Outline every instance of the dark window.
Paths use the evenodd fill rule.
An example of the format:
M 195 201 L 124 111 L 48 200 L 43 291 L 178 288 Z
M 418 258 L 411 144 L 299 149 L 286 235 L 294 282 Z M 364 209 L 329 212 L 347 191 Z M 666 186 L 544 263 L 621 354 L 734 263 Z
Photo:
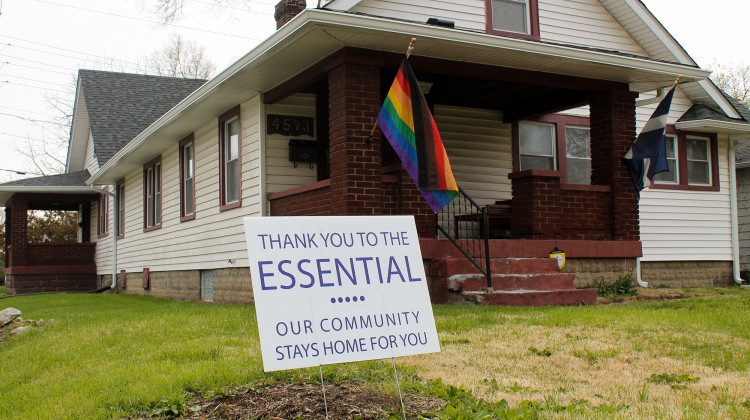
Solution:
M 219 143 L 220 165 L 220 210 L 225 210 L 241 206 L 241 138 L 240 107 L 238 106 L 219 117 Z
M 195 218 L 195 159 L 194 136 L 191 134 L 180 142 L 179 156 L 180 162 L 180 185 L 181 221 L 191 220 Z
M 118 238 L 123 238 L 125 230 L 125 191 L 124 180 L 120 180 L 116 185 L 116 206 L 117 210 L 116 225 L 116 233 Z
M 487 32 L 502 35 L 517 36 L 534 39 L 539 39 L 539 21 L 537 0 L 485 0 L 486 14 L 486 24 Z
M 156 229 L 161 227 L 161 169 L 161 157 L 159 157 L 144 165 L 144 231 Z
M 98 200 L 98 208 L 97 233 L 100 237 L 108 235 L 108 223 L 109 203 L 108 196 L 104 194 L 100 194 Z

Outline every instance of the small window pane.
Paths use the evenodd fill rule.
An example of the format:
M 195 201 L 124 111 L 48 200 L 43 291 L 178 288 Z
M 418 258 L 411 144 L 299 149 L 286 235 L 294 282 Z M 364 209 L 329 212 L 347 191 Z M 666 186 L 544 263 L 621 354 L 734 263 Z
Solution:
M 194 161 L 193 157 L 192 146 L 189 144 L 184 147 L 184 155 L 185 163 L 184 161 L 185 169 L 185 178 L 192 178 L 194 175 Z
M 591 182 L 591 159 L 567 158 L 567 180 L 569 184 L 574 184 L 589 185 Z
M 687 153 L 687 160 L 701 160 L 706 161 L 708 158 L 708 141 L 702 139 L 688 138 L 686 139 Z
M 665 136 L 665 149 L 669 171 L 660 173 L 654 176 L 654 182 L 665 183 L 671 183 L 675 184 L 678 183 L 678 178 L 676 150 L 675 146 L 676 144 L 676 138 L 672 136 Z
M 193 179 L 189 179 L 185 181 L 185 185 L 184 214 L 187 215 L 193 214 Z
M 535 169 L 548 170 L 554 170 L 554 161 L 552 157 L 547 157 L 529 156 L 521 155 L 521 170 Z
M 519 126 L 520 150 L 521 154 L 528 155 L 554 156 L 554 128 L 552 125 L 534 124 L 527 124 L 521 123 Z
M 238 161 L 234 160 L 226 163 L 226 203 L 238 201 L 238 194 Z
M 239 127 L 239 123 L 238 118 L 226 123 L 226 157 L 227 161 L 236 160 L 239 156 L 239 135 L 238 131 Z
M 566 127 L 566 141 L 567 157 L 582 158 L 590 158 L 590 131 L 588 128 L 570 127 Z
M 700 184 L 701 185 L 706 185 L 710 184 L 709 170 L 709 166 L 707 162 L 692 162 L 688 161 L 688 183 L 692 185 Z
M 493 29 L 497 30 L 524 33 L 528 33 L 527 25 L 528 17 L 528 6 L 527 2 L 523 0 L 519 1 L 515 0 L 492 0 L 492 21 Z

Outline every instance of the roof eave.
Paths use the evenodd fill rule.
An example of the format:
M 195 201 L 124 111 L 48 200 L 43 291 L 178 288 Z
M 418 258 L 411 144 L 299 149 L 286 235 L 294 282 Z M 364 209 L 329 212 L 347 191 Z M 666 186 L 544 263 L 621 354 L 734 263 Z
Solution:
M 68 195 L 79 194 L 91 194 L 92 196 L 99 193 L 88 186 L 14 186 L 0 186 L 0 203 L 6 203 L 11 196 L 21 193 L 28 194 L 64 194 Z
M 378 44 L 376 48 L 397 52 L 401 51 L 402 45 L 388 44 L 395 37 L 408 39 L 413 36 L 421 40 L 421 46 L 431 42 L 432 48 L 423 48 L 420 55 L 440 57 L 444 45 L 449 45 L 458 51 L 479 48 L 484 51 L 526 55 L 545 61 L 548 65 L 566 62 L 571 68 L 586 63 L 610 70 L 610 75 L 620 73 L 620 79 L 638 77 L 651 79 L 666 86 L 680 73 L 685 81 L 698 81 L 706 78 L 710 72 L 696 67 L 675 63 L 662 62 L 638 57 L 631 57 L 562 45 L 542 43 L 518 38 L 499 37 L 482 33 L 463 31 L 369 16 L 364 16 L 326 10 L 306 9 L 247 54 L 194 92 L 153 123 L 125 146 L 92 175 L 86 184 L 112 184 L 125 175 L 125 170 L 113 170 L 132 153 L 186 111 L 196 106 L 223 84 L 228 82 L 241 72 L 255 69 L 266 60 L 265 53 L 272 50 L 275 55 L 297 42 L 307 42 L 304 37 L 316 30 L 327 35 L 338 48 L 349 46 L 373 48 L 362 43 Z M 331 32 L 336 30 L 352 35 L 353 41 L 334 37 Z M 248 88 L 262 92 L 284 81 L 280 80 L 272 86 L 256 86 Z M 454 57 L 459 61 L 471 61 L 471 51 L 463 52 L 467 57 Z M 311 62 L 299 65 L 299 71 L 315 63 Z M 483 64 L 500 65 L 504 63 L 482 62 Z M 134 161 L 129 170 L 136 168 Z M 374 37 L 361 37 L 372 33 Z M 390 38 L 381 40 L 381 36 Z M 624 82 L 629 80 L 612 80 Z
M 735 135 L 741 135 L 745 134 L 750 136 L 750 123 L 739 121 L 735 122 L 710 119 L 701 119 L 703 120 L 681 121 L 675 122 L 675 128 L 682 131 L 686 131 L 712 133 L 721 133 Z

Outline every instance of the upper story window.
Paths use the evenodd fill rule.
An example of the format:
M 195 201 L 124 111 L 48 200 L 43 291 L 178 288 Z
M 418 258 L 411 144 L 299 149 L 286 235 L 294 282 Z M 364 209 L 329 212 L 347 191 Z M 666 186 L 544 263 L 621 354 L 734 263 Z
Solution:
M 161 228 L 161 198 L 162 194 L 161 177 L 162 172 L 161 163 L 161 157 L 159 157 L 144 165 L 144 231 Z
M 116 232 L 117 238 L 124 238 L 125 214 L 125 191 L 124 180 L 119 180 L 116 185 L 116 206 L 117 210 L 116 223 Z
M 656 175 L 651 188 L 664 189 L 673 189 L 707 191 L 719 191 L 718 154 L 717 138 L 715 134 L 677 132 L 673 126 L 667 126 L 667 133 L 665 137 L 665 148 L 669 170 Z
M 486 0 L 486 23 L 488 32 L 502 35 L 519 36 L 535 39 L 539 39 L 538 6 L 537 0 Z
M 518 148 L 517 160 L 519 164 L 513 169 L 518 170 L 538 169 L 543 170 L 558 170 L 563 172 L 562 182 L 568 184 L 580 184 L 587 185 L 591 184 L 591 155 L 590 132 L 588 118 L 555 114 L 543 117 L 536 121 L 522 121 L 517 124 Z
M 240 107 L 238 106 L 219 117 L 219 143 L 220 165 L 220 210 L 225 210 L 241 206 L 241 138 Z
M 194 136 L 191 134 L 180 142 L 179 150 L 180 168 L 180 194 L 181 212 L 180 216 L 182 221 L 190 220 L 195 218 L 195 164 L 194 141 Z

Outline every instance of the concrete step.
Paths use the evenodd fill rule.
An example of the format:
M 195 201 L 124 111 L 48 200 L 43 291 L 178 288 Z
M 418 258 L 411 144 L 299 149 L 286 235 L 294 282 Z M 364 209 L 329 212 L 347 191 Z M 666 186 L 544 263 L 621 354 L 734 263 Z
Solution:
M 492 276 L 492 285 L 494 290 L 550 290 L 571 289 L 575 289 L 574 282 L 575 274 L 569 273 L 543 273 L 541 274 L 501 274 Z M 450 290 L 459 292 L 486 291 L 487 287 L 486 277 L 480 274 L 460 274 L 448 276 L 448 286 Z
M 497 306 L 548 306 L 552 305 L 561 306 L 572 306 L 586 304 L 594 304 L 596 301 L 596 293 L 594 289 L 566 289 L 562 290 L 546 290 L 548 291 L 532 290 L 494 291 L 489 293 L 479 292 L 470 292 L 465 294 L 474 294 L 477 302 L 482 305 Z
M 493 274 L 531 274 L 558 273 L 559 271 L 556 261 L 550 258 L 491 258 L 491 270 Z M 480 271 L 465 257 L 463 258 L 447 258 L 433 259 L 430 270 L 432 276 L 450 276 L 458 274 L 480 274 Z

